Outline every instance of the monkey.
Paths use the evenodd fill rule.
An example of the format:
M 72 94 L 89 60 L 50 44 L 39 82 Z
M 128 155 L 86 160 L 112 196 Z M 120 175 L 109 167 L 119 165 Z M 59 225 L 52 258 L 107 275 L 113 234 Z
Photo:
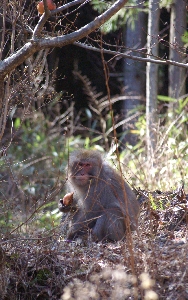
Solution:
M 69 212 L 71 217 L 67 236 L 68 240 L 73 240 L 84 235 L 90 230 L 91 234 L 95 241 L 118 241 L 125 238 L 127 224 L 129 224 L 131 230 L 135 230 L 138 224 L 139 208 L 139 204 L 134 193 L 128 184 L 124 180 L 121 175 L 116 172 L 111 166 L 104 161 L 100 152 L 93 150 L 75 150 L 70 154 L 67 169 L 67 190 L 69 192 L 64 198 L 59 200 L 59 210 L 65 213 Z

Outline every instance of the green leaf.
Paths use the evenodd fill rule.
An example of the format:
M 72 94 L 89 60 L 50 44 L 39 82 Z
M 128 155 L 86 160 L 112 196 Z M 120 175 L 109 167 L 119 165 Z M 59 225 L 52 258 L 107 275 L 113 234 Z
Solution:
M 170 102 L 176 102 L 177 100 L 177 99 L 162 95 L 158 95 L 157 98 L 159 101 Z
M 20 118 L 16 118 L 14 122 L 14 126 L 17 130 L 20 126 L 21 124 L 21 119 Z

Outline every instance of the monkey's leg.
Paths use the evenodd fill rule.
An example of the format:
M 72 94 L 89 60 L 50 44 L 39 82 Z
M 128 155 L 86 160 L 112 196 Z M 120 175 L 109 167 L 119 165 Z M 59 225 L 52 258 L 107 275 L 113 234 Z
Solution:
M 84 235 L 88 233 L 88 229 L 92 228 L 91 227 L 91 222 L 87 219 L 87 215 L 83 214 L 84 213 L 80 210 L 77 210 L 76 213 L 73 214 L 72 220 L 69 227 L 68 236 L 67 234 L 68 239 L 72 240 Z
M 105 210 L 104 214 L 100 217 L 98 219 L 92 231 L 93 235 L 100 241 L 104 240 L 117 241 L 123 239 L 125 236 L 126 229 L 124 216 L 123 218 L 121 211 L 116 209 L 117 208 L 113 208 L 109 210 Z

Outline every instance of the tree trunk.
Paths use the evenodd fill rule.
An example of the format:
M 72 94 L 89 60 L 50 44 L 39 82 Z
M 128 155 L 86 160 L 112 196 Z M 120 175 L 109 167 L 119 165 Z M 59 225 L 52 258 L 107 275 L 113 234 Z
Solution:
M 156 127 L 157 121 L 157 104 L 158 82 L 158 65 L 148 62 L 146 69 L 146 133 L 147 151 L 148 159 L 152 157 L 154 153 L 156 145 L 157 135 Z M 153 56 L 158 56 L 158 42 L 159 20 L 160 12 L 159 5 L 159 1 L 154 0 L 150 0 L 149 5 L 148 27 L 147 46 L 147 52 Z
M 124 83 L 125 89 L 124 94 L 131 98 L 124 101 L 124 108 L 125 118 L 130 112 L 130 111 L 134 109 L 142 103 L 142 105 L 145 101 L 145 63 L 141 62 L 136 62 L 130 59 L 124 59 Z M 134 24 L 134 28 L 131 28 L 131 26 L 126 26 L 125 35 L 125 47 L 128 49 L 134 49 L 139 51 L 126 50 L 126 52 L 131 54 L 132 56 L 136 55 L 137 56 L 142 56 L 142 52 L 145 52 L 146 41 L 147 15 L 143 12 L 139 12 L 137 19 Z M 131 129 L 134 129 L 134 124 L 136 120 L 133 121 L 126 125 L 124 129 L 127 133 L 125 135 L 126 142 L 131 143 L 129 144 L 135 145 L 137 141 L 136 135 L 131 133 Z
M 185 51 L 182 51 L 183 44 L 181 38 L 186 29 L 186 1 L 182 0 L 174 0 L 171 7 L 170 31 L 170 48 L 169 59 L 179 62 L 183 62 L 185 55 L 184 56 Z M 169 87 L 168 91 L 169 93 L 169 97 L 175 98 L 177 99 L 181 96 L 185 94 L 185 83 L 186 77 L 184 68 L 180 68 L 176 66 L 170 65 L 169 68 Z
M 0 143 L 3 136 L 6 124 L 6 120 L 7 116 L 6 111 L 7 103 L 8 102 L 4 101 L 4 77 L 0 77 Z

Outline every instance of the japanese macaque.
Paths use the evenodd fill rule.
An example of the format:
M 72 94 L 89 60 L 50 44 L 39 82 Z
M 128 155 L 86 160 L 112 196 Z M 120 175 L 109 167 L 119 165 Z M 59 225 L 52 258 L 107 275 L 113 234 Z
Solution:
M 134 193 L 129 186 L 117 172 L 105 162 L 99 152 L 90 150 L 77 150 L 70 154 L 68 166 L 68 174 L 67 189 L 69 193 L 64 196 L 64 198 L 59 201 L 59 210 L 63 212 L 70 212 L 71 218 L 67 237 L 70 241 L 85 234 L 89 231 L 96 241 L 103 241 L 105 240 L 114 241 L 122 240 L 125 236 L 127 226 L 130 226 L 130 230 L 135 230 L 137 226 L 139 211 L 139 204 Z

